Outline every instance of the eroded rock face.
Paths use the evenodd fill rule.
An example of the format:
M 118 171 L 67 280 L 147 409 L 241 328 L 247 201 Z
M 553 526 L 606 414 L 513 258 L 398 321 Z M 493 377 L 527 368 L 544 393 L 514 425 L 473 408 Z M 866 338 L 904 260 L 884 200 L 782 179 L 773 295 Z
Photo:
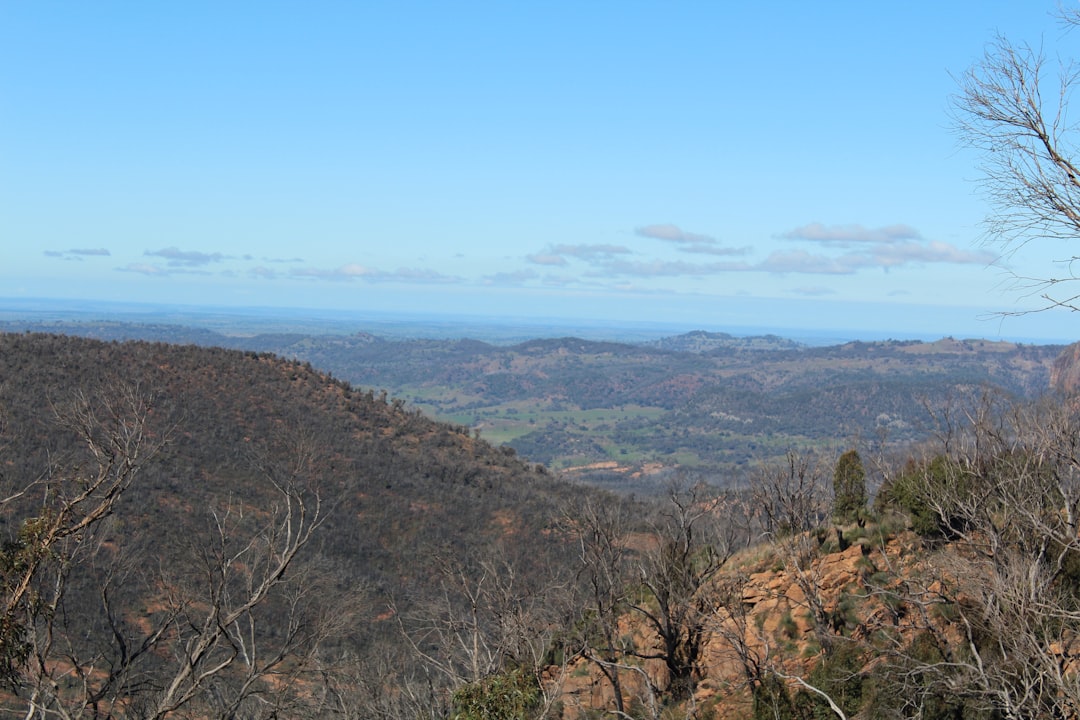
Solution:
M 1080 395 L 1080 343 L 1075 343 L 1066 347 L 1054 361 L 1051 369 L 1050 380 L 1051 388 L 1065 396 L 1074 398 Z

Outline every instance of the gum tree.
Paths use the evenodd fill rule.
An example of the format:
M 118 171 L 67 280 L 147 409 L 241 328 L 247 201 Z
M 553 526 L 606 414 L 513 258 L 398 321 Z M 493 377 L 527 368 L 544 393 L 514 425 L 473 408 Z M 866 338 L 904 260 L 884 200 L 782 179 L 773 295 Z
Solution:
M 1016 289 L 1024 295 L 1036 295 L 1043 300 L 1037 311 L 1056 307 L 1080 310 L 1080 295 L 1075 290 L 1077 254 L 1074 243 L 1080 232 L 1080 174 L 1075 119 L 1070 117 L 1070 100 L 1080 76 L 1075 62 L 1067 57 L 1049 63 L 1043 48 L 1015 42 L 1000 34 L 989 46 L 982 59 L 961 75 L 959 92 L 951 99 L 955 126 L 962 143 L 980 152 L 981 187 L 992 208 L 986 222 L 986 239 L 1008 255 L 1035 240 L 1061 248 L 1054 272 L 1036 277 L 1013 273 Z M 1068 32 L 1080 24 L 1080 9 L 1062 11 L 1059 17 Z M 1062 38 L 1075 38 L 1075 34 L 1065 33 Z

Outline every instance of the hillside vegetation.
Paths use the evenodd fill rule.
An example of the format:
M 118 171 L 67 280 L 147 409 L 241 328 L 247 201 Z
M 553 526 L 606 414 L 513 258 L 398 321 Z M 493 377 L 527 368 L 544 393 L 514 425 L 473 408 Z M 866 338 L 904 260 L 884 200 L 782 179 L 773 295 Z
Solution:
M 432 421 L 400 402 L 316 372 L 303 363 L 254 352 L 136 342 L 110 343 L 42 334 L 0 335 L 2 438 L 0 675 L 3 712 L 31 718 L 593 718 L 1054 718 L 1080 717 L 1080 424 L 1072 407 L 1059 401 L 1022 402 L 975 387 L 932 417 L 935 439 L 894 457 L 853 447 L 838 455 L 796 449 L 714 486 L 677 479 L 646 503 L 565 483 L 459 426 Z
M 9 608 L 5 623 L 23 617 L 33 631 L 5 647 L 9 670 L 28 660 L 15 685 L 41 695 L 41 716 L 51 716 L 72 700 L 48 702 L 75 681 L 57 667 L 86 667 L 88 713 L 98 716 L 127 694 L 161 701 L 178 667 L 165 662 L 168 656 L 183 657 L 228 608 L 292 549 L 298 557 L 253 613 L 241 613 L 195 664 L 199 670 L 232 657 L 227 683 L 200 697 L 193 714 L 225 712 L 234 704 L 257 717 L 251 697 L 268 691 L 262 682 L 244 689 L 240 665 L 254 673 L 253 647 L 272 657 L 280 650 L 294 664 L 265 672 L 298 698 L 289 673 L 349 671 L 381 687 L 390 666 L 411 667 L 415 660 L 402 657 L 401 618 L 444 598 L 446 578 L 473 579 L 481 558 L 496 558 L 521 573 L 514 593 L 528 594 L 536 578 L 559 577 L 541 569 L 562 562 L 566 547 L 547 538 L 560 506 L 581 493 L 456 426 L 434 422 L 394 401 L 317 373 L 309 365 L 254 353 L 148 343 L 105 343 L 61 336 L 0 334 L 3 509 L 0 524 L 7 542 L 7 583 L 29 571 L 34 590 Z M 59 531 L 47 555 L 64 561 L 54 567 L 32 552 L 63 519 L 61 510 L 99 475 L 107 481 L 82 503 L 100 503 L 108 512 L 92 530 Z M 62 579 L 65 592 L 54 609 L 47 602 Z M 377 659 L 389 666 L 366 670 Z

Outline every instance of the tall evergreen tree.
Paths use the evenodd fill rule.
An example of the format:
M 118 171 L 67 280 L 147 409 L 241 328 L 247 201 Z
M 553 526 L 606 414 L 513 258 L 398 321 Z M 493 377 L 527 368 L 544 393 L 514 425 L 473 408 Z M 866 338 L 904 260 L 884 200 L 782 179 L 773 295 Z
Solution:
M 833 516 L 836 521 L 842 523 L 849 523 L 857 521 L 866 504 L 867 498 L 864 467 L 857 450 L 851 449 L 841 455 L 837 463 L 834 473 L 834 493 Z

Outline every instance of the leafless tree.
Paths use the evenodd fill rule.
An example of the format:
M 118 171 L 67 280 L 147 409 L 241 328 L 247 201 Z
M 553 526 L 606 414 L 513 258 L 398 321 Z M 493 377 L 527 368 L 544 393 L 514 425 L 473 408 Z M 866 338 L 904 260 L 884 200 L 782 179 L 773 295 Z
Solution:
M 711 587 L 712 603 L 715 609 L 708 619 L 710 632 L 717 641 L 717 656 L 721 663 L 733 662 L 742 673 L 742 685 L 735 684 L 735 689 L 746 690 L 752 695 L 767 679 L 771 671 L 772 659 L 770 653 L 771 643 L 766 634 L 755 624 L 748 605 L 744 600 L 744 589 L 749 580 L 748 576 L 741 572 L 728 572 Z
M 657 647 L 643 647 L 635 650 L 634 655 L 643 660 L 662 660 L 668 675 L 668 692 L 677 702 L 692 697 L 700 671 L 699 665 L 707 637 L 707 616 L 713 610 L 706 596 L 700 592 L 720 570 L 735 548 L 736 527 L 725 518 L 729 496 L 699 484 L 687 489 L 673 486 L 651 532 L 654 539 L 640 554 L 636 562 L 640 582 L 647 591 L 645 599 L 631 603 L 631 608 L 644 619 L 646 626 L 657 636 Z
M 1070 116 L 1070 101 L 1078 79 L 1077 68 L 1071 59 L 1048 63 L 1043 48 L 1015 43 L 1000 35 L 990 45 L 983 58 L 960 77 L 960 90 L 953 99 L 955 125 L 962 142 L 981 152 L 982 187 L 994 210 L 986 222 L 987 239 L 1009 254 L 1032 241 L 1050 241 L 1056 244 L 1075 240 L 1080 232 L 1080 171 L 1077 167 L 1076 123 Z M 1077 279 L 1075 264 L 1080 256 L 1066 246 L 1061 257 L 1053 258 L 1061 270 L 1041 278 L 1012 273 L 1015 288 L 1025 295 L 1037 295 L 1044 301 L 1037 311 L 1057 307 L 1079 310 L 1078 296 L 1069 285 Z M 1080 25 L 1080 14 L 1074 8 L 1061 13 L 1060 18 L 1067 29 Z
M 508 670 L 520 670 L 528 673 L 540 693 L 541 703 L 536 716 L 543 717 L 557 700 L 559 672 L 544 675 L 550 652 L 557 643 L 569 610 L 560 599 L 569 596 L 568 581 L 557 568 L 548 573 L 532 573 L 527 577 L 496 544 L 466 557 L 445 553 L 436 559 L 436 565 L 440 594 L 436 599 L 406 610 L 394 607 L 402 635 L 416 657 L 433 674 L 431 684 L 441 699 L 465 685 L 476 684 Z
M 173 597 L 167 625 L 159 626 L 173 653 L 173 669 L 154 698 L 148 718 L 166 718 L 214 684 L 211 706 L 219 717 L 233 717 L 249 700 L 275 709 L 283 696 L 274 692 L 291 688 L 330 627 L 326 623 L 339 619 L 330 614 L 319 617 L 319 605 L 313 595 L 319 588 L 293 564 L 324 519 L 321 491 L 314 478 L 306 476 L 306 456 L 289 473 L 269 477 L 278 495 L 278 504 L 268 512 L 269 518 L 254 535 L 244 535 L 236 507 L 214 514 L 213 541 L 204 547 L 201 557 L 202 581 L 191 590 Z M 264 641 L 260 636 L 268 623 L 275 623 L 275 641 Z M 285 577 L 291 567 L 297 576 Z
M 806 532 L 817 527 L 827 518 L 831 504 L 831 476 L 820 458 L 811 453 L 791 450 L 786 455 L 784 460 L 760 466 L 749 478 L 749 490 L 753 508 L 759 513 L 762 534 L 769 537 Z
M 449 698 L 432 680 L 431 676 L 413 662 L 412 651 L 400 645 L 384 646 L 381 652 L 360 654 L 349 651 L 327 658 L 322 667 L 320 707 L 325 715 L 343 720 L 397 720 L 401 718 L 412 718 L 416 720 L 442 720 L 451 714 Z M 301 715 L 310 716 L 319 715 L 310 709 Z
M 564 511 L 564 523 L 568 535 L 576 539 L 578 547 L 579 577 L 582 587 L 583 621 L 580 626 L 580 635 L 576 640 L 577 651 L 600 671 L 611 687 L 617 714 L 626 711 L 622 677 L 625 671 L 622 660 L 629 650 L 628 641 L 621 635 L 620 620 L 628 609 L 633 553 L 630 543 L 631 523 L 624 504 L 617 499 L 588 498 L 583 504 Z
M 914 653 L 911 643 L 893 654 L 914 698 L 928 692 L 961 700 L 970 708 L 992 711 L 1008 718 L 1075 718 L 1080 711 L 1080 440 L 1080 424 L 1071 409 L 1047 401 L 1035 404 L 1003 404 L 983 401 L 963 412 L 969 422 L 955 425 L 947 454 L 920 463 L 902 479 L 908 497 L 933 513 L 947 542 L 929 556 L 919 575 L 907 577 L 901 594 L 909 615 L 908 625 L 934 646 L 934 653 Z
M 63 468 L 56 461 L 43 476 L 6 493 L 5 506 L 32 492 L 41 499 L 37 514 L 23 521 L 16 539 L 3 548 L 3 604 L 0 619 L 0 658 L 4 679 L 17 685 L 34 649 L 37 625 L 55 615 L 72 565 L 91 550 L 93 533 L 114 511 L 115 507 L 142 467 L 159 450 L 165 438 L 150 432 L 147 421 L 152 401 L 131 385 L 117 384 L 98 397 L 81 392 L 69 402 L 55 407 L 57 423 L 72 431 L 85 451 L 85 457 Z
M 11 679 L 25 706 L 18 712 L 26 718 L 197 717 L 268 717 L 287 710 L 297 697 L 297 684 L 314 662 L 320 642 L 340 628 L 344 613 L 329 609 L 316 576 L 307 574 L 296 561 L 326 517 L 316 448 L 299 432 L 290 464 L 266 463 L 260 468 L 276 499 L 271 507 L 247 507 L 238 502 L 209 512 L 211 535 L 191 542 L 196 573 L 148 565 L 146 555 L 129 556 L 107 532 L 109 519 L 145 461 L 159 448 L 164 438 L 150 422 L 153 410 L 136 389 L 116 384 L 97 397 L 80 396 L 58 414 L 62 424 L 77 432 L 87 451 L 86 463 L 54 467 L 41 482 L 45 497 L 41 514 L 24 522 L 19 541 L 6 549 L 5 562 L 19 571 L 5 574 L 5 623 L 21 654 L 9 654 Z M 76 607 L 68 586 L 76 575 L 82 584 L 98 583 L 99 613 L 91 607 Z M 135 584 L 143 584 L 147 611 L 136 612 L 117 597 L 130 597 Z M 77 603 L 89 600 L 84 590 Z

